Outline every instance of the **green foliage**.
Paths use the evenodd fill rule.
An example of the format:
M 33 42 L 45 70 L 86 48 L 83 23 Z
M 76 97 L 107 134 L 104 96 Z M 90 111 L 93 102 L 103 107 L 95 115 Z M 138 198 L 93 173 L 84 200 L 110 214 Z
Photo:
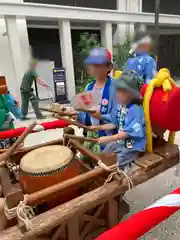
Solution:
M 79 40 L 75 49 L 74 50 L 74 60 L 75 74 L 76 86 L 76 90 L 77 92 L 81 92 L 83 91 L 85 86 L 92 80 L 92 78 L 88 76 L 84 62 L 84 61 L 88 56 L 91 49 L 95 47 L 99 47 L 100 45 L 100 40 L 98 34 L 86 32 L 80 34 Z
M 115 64 L 115 68 L 121 70 L 123 70 L 124 65 L 127 60 L 130 56 L 129 51 L 131 47 L 131 41 L 130 37 L 127 37 L 125 42 L 122 44 L 120 44 L 120 43 L 113 46 L 114 53 L 113 60 Z
M 100 45 L 99 36 L 96 34 L 91 33 L 87 32 L 84 32 L 84 33 L 80 35 L 80 39 L 78 43 L 78 47 L 80 56 L 83 58 L 83 62 L 84 60 L 84 59 L 88 57 L 90 50 L 95 47 L 99 47 Z

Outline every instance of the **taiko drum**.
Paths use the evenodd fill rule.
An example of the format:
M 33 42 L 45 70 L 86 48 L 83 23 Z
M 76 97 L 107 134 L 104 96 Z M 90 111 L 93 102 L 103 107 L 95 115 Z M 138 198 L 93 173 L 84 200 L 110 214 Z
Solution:
M 24 193 L 28 194 L 33 193 L 53 185 L 64 181 L 70 178 L 77 176 L 80 172 L 79 168 L 76 161 L 75 161 L 73 152 L 69 148 L 65 146 L 57 145 L 48 146 L 39 148 L 30 152 L 24 156 L 21 160 L 20 165 L 20 175 L 19 180 L 24 192 Z M 49 196 L 48 201 L 48 205 L 52 207 L 53 206 L 62 203 L 71 199 L 78 195 L 77 189 L 73 188 L 57 194 L 53 196 Z

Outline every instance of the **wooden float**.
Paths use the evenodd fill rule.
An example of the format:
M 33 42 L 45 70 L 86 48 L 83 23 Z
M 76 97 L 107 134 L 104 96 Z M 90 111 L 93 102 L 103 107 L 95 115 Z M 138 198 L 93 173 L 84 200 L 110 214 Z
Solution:
M 105 182 L 111 173 L 109 170 L 98 165 L 99 161 L 103 163 L 107 166 L 114 166 L 115 162 L 115 157 L 108 155 L 98 155 L 91 152 L 82 146 L 82 141 L 87 140 L 91 141 L 91 139 L 85 139 L 82 137 L 76 137 L 72 136 L 73 132 L 70 128 L 67 132 L 65 129 L 65 139 L 74 155 L 74 160 L 80 170 L 80 174 L 61 182 L 57 183 L 35 192 L 29 194 L 26 198 L 26 204 L 32 206 L 44 206 L 49 201 L 49 197 L 53 195 L 63 195 L 75 188 L 76 190 L 76 195 L 70 199 L 52 208 L 41 210 L 31 221 L 31 228 L 27 231 L 18 225 L 16 220 L 9 221 L 6 229 L 0 232 L 0 240 L 36 239 L 57 240 L 89 240 L 93 239 L 101 233 L 117 224 L 122 218 L 126 212 L 126 202 L 120 202 L 120 194 L 128 190 L 128 180 L 122 175 L 116 172 L 112 177 L 111 182 Z M 147 153 L 139 158 L 134 164 L 128 175 L 132 181 L 134 186 L 141 184 L 175 165 L 179 162 L 179 150 L 177 145 L 163 141 L 154 143 L 154 153 Z M 12 174 L 7 167 L 6 162 L 5 151 L 1 160 L 0 175 L 4 198 L 5 196 L 8 208 L 16 207 L 25 197 L 20 184 L 12 178 Z M 18 165 L 26 154 L 43 147 L 53 145 L 62 145 L 63 141 L 60 139 L 46 144 L 42 144 L 33 147 L 20 149 L 13 153 L 12 149 L 8 155 L 9 161 Z M 97 167 L 92 169 L 91 167 L 75 156 L 78 152 L 87 157 L 92 164 Z

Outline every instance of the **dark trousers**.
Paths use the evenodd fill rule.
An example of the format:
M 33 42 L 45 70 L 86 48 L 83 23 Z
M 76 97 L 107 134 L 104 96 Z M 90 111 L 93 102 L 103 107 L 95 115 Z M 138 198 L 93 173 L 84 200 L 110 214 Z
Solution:
M 22 114 L 24 117 L 28 114 L 28 110 L 29 102 L 31 102 L 31 104 L 35 113 L 36 117 L 39 118 L 43 116 L 39 108 L 39 103 L 37 97 L 35 96 L 33 91 L 31 90 L 29 91 L 21 91 L 21 95 L 22 103 L 21 110 Z

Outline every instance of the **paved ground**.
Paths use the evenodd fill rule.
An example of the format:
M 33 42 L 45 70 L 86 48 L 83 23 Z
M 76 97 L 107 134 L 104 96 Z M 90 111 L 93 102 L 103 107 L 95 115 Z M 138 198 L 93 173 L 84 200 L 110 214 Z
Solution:
M 158 199 L 162 197 L 180 185 L 180 177 L 175 176 L 175 167 L 163 173 L 143 184 L 135 188 L 129 192 L 125 196 L 126 200 L 130 203 L 131 209 L 130 215 L 148 206 Z M 159 225 L 151 231 L 145 236 L 140 239 L 145 240 L 156 240 L 154 239 L 163 240 L 180 240 L 180 213 L 177 213 Z M 61 131 L 59 130 L 52 130 L 50 131 L 36 133 L 36 137 L 32 134 L 26 139 L 25 144 L 26 146 L 31 145 L 37 144 L 41 142 L 45 142 L 50 140 L 59 138 Z M 30 122 L 17 122 L 17 126 L 27 125 Z M 177 135 L 176 142 L 180 145 L 180 133 Z M 50 116 L 44 121 L 54 120 Z

